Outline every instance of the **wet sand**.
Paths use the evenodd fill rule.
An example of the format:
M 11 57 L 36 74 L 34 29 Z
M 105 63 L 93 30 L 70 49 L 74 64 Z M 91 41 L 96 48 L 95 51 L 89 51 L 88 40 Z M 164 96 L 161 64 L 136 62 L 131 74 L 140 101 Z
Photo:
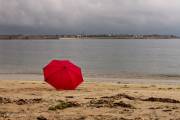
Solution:
M 180 120 L 180 84 L 169 84 L 145 83 L 139 84 L 141 83 L 112 82 L 88 82 L 91 78 L 88 78 L 88 81 L 84 83 L 75 90 L 73 91 L 57 91 L 46 83 L 41 80 L 37 81 L 33 80 L 24 81 L 26 80 L 0 80 L 0 120 L 171 120 Z M 116 78 L 120 81 L 124 81 L 120 78 Z

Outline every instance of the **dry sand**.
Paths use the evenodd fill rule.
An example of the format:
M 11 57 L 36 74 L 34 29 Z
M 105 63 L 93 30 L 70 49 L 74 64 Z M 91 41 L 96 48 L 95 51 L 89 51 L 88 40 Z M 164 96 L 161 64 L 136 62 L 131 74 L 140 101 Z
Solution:
M 85 82 L 74 91 L 57 91 L 46 83 L 42 81 L 5 80 L 4 80 L 0 80 L 0 120 L 180 120 L 180 85 L 175 85 L 151 84 L 145 83 L 141 84 L 137 83 L 130 84 L 111 82 Z

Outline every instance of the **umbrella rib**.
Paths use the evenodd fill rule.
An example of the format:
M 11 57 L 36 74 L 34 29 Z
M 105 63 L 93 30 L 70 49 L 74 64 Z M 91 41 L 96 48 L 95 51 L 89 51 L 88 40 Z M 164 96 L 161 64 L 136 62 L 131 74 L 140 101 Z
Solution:
M 46 79 L 50 78 L 51 76 L 55 74 L 59 71 L 62 72 L 63 71 L 60 71 L 62 69 L 57 69 L 57 70 L 53 72 L 53 73 L 48 76 L 47 77 Z
M 71 68 L 70 69 L 71 71 L 75 73 L 75 74 L 79 76 L 78 72 Z M 79 69 L 80 71 L 82 70 L 80 69 Z
M 80 74 L 77 73 L 79 72 L 77 72 L 73 69 L 68 69 L 72 71 L 70 72 L 73 72 L 76 76 L 81 77 L 82 71 L 81 73 L 81 69 L 78 70 L 80 70 Z M 82 79 L 83 81 L 83 78 Z

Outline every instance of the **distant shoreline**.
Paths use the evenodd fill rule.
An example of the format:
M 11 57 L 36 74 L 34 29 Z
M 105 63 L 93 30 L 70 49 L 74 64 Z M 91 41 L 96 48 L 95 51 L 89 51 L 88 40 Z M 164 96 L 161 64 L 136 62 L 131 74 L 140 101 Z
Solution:
M 173 35 L 109 35 L 111 34 L 107 35 L 106 34 L 104 35 L 0 35 L 0 40 L 59 40 L 63 39 L 61 40 L 68 39 L 179 39 L 180 37 Z

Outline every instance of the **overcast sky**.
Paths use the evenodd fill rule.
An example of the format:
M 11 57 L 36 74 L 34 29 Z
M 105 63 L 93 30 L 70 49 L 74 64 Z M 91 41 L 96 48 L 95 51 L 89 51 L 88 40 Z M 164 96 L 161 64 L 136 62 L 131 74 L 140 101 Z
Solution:
M 0 0 L 0 34 L 77 34 L 81 33 L 96 34 L 110 33 L 121 34 L 170 34 L 180 35 L 180 0 Z

